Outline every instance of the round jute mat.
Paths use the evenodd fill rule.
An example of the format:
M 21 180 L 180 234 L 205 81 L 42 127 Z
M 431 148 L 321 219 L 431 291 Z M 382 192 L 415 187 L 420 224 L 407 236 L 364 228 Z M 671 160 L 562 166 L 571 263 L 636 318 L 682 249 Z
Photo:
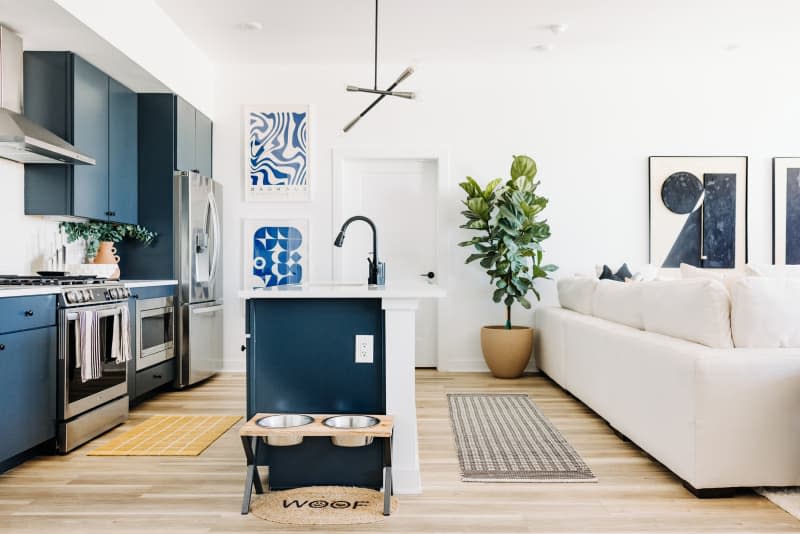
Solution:
M 355 487 L 325 486 L 310 486 L 280 491 L 270 492 L 260 495 L 254 495 L 250 510 L 253 515 L 263 519 L 283 524 L 306 525 L 334 525 L 371 523 L 383 520 L 383 493 L 370 489 Z M 392 497 L 391 513 L 396 511 L 398 505 L 396 497 Z

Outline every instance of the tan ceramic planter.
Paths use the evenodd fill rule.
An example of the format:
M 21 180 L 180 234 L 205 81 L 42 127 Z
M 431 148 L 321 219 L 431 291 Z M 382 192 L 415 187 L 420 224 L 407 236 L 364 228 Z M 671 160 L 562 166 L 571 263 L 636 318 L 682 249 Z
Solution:
M 500 378 L 517 378 L 521 376 L 531 357 L 533 336 L 533 332 L 530 327 L 514 326 L 509 331 L 503 326 L 484 326 L 481 330 L 481 346 L 484 358 L 493 376 Z

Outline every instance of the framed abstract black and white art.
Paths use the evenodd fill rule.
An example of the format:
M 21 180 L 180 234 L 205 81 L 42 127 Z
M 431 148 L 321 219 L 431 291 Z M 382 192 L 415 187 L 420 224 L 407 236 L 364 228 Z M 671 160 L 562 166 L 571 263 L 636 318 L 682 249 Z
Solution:
M 777 265 L 800 265 L 800 157 L 774 157 L 773 162 L 773 263 Z
M 703 268 L 733 269 L 743 267 L 747 260 L 747 186 L 748 160 L 746 156 L 651 156 L 649 160 L 650 262 L 663 268 L 678 268 L 681 263 Z

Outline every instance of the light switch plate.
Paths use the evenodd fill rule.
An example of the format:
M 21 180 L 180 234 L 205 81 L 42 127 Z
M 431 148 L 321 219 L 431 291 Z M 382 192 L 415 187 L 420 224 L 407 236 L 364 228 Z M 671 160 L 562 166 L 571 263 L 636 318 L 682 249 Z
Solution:
M 368 363 L 370 364 L 374 362 L 374 356 L 373 352 L 374 344 L 374 335 L 355 335 L 355 363 Z

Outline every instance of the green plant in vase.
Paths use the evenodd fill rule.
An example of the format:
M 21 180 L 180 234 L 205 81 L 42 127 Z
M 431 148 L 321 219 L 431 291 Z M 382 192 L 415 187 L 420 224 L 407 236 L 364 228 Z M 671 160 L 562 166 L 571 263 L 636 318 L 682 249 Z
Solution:
M 532 307 L 527 295 L 532 292 L 539 301 L 540 295 L 534 286 L 536 278 L 548 278 L 550 273 L 558 269 L 555 265 L 543 264 L 543 249 L 541 243 L 550 236 L 549 223 L 539 217 L 549 201 L 536 193 L 539 183 L 535 178 L 537 171 L 536 162 L 527 155 L 514 156 L 510 171 L 510 179 L 503 184 L 500 178 L 490 181 L 483 189 L 471 176 L 459 184 L 468 197 L 462 201 L 466 208 L 462 213 L 467 221 L 459 227 L 479 233 L 469 240 L 461 242 L 459 246 L 475 248 L 475 252 L 467 257 L 466 264 L 478 261 L 485 270 L 494 288 L 493 301 L 506 306 L 506 320 L 504 326 L 487 326 L 482 328 L 481 341 L 484 356 L 494 376 L 505 377 L 520 376 L 530 358 L 532 343 L 532 328 L 513 326 L 511 320 L 512 305 L 517 302 L 525 309 Z
M 70 243 L 80 239 L 84 240 L 86 244 L 86 260 L 92 260 L 97 256 L 101 243 L 111 243 L 110 247 L 126 238 L 141 242 L 146 245 L 150 245 L 158 235 L 142 226 L 138 225 L 93 221 L 85 222 L 62 222 L 60 226 L 64 230 Z

